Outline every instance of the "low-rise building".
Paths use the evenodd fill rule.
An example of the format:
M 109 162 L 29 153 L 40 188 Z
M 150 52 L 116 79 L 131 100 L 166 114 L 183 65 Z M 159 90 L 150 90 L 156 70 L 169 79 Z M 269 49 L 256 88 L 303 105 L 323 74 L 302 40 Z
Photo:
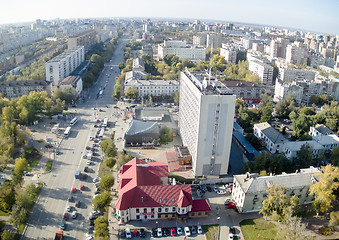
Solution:
M 233 184 L 232 197 L 238 210 L 240 213 L 253 212 L 258 212 L 262 206 L 262 202 L 267 198 L 267 191 L 270 186 L 277 185 L 285 187 L 287 191 L 286 194 L 291 195 L 295 195 L 299 200 L 299 204 L 306 204 L 314 201 L 314 197 L 309 194 L 309 187 L 317 181 L 320 171 L 316 168 L 311 167 L 306 169 L 301 169 L 300 172 L 288 174 L 284 173 L 279 175 L 265 176 L 258 176 L 258 174 L 252 174 L 248 173 L 234 176 Z
M 144 80 L 147 73 L 143 71 L 128 71 L 130 72 L 126 72 L 125 77 L 125 83 L 123 84 L 127 84 L 129 82 L 133 80 Z
M 115 204 L 116 211 L 115 214 L 120 223 L 125 223 L 131 220 L 144 220 L 173 219 L 184 220 L 188 218 L 209 216 L 211 209 L 210 205 L 206 199 L 192 200 L 192 194 L 191 185 L 168 185 L 168 168 L 167 164 L 159 162 L 145 162 L 137 158 L 134 158 L 120 168 L 118 175 L 118 185 L 119 197 Z
M 263 123 L 254 124 L 253 132 L 256 137 L 260 139 L 267 149 L 273 154 L 278 153 L 280 153 L 284 150 L 283 145 L 288 142 L 290 141 L 284 137 L 283 134 L 278 131 L 268 123 L 266 122 L 261 122 Z
M 126 84 L 125 85 L 125 93 L 128 88 L 137 88 L 139 93 L 139 97 L 150 96 L 173 95 L 174 93 L 179 91 L 179 82 L 175 80 L 131 80 Z
M 310 136 L 327 135 L 333 134 L 335 133 L 323 124 L 317 124 L 313 127 L 314 126 L 310 127 L 310 130 L 309 134 Z
M 185 59 L 195 61 L 204 61 L 206 57 L 206 48 L 205 48 L 201 46 L 190 46 L 186 44 L 186 41 L 169 40 L 167 41 L 165 40 L 163 44 L 159 44 L 158 47 L 158 55 L 159 59 L 163 59 L 166 55 L 172 54 L 176 55 L 180 59 Z
M 263 92 L 262 88 L 257 83 L 244 81 L 222 81 L 225 85 L 227 87 L 232 91 L 235 96 L 236 94 L 236 98 L 241 98 L 246 101 L 250 103 L 259 103 L 260 101 L 260 97 Z
M 46 92 L 50 95 L 50 85 L 47 81 L 41 80 L 29 80 L 25 81 L 6 81 L 0 82 L 0 92 L 2 96 L 6 98 L 11 99 L 23 96 L 23 95 L 27 95 L 31 92 L 33 91 L 37 91 L 41 92 L 42 91 Z
M 133 59 L 132 70 L 135 71 L 140 71 L 144 72 L 145 71 L 145 67 L 144 62 L 141 58 L 137 57 L 139 58 L 135 58 Z
M 61 89 L 74 89 L 78 97 L 80 95 L 83 89 L 83 84 L 82 80 L 80 76 L 72 76 L 72 75 L 67 77 L 59 83 L 58 87 Z
M 324 149 L 328 151 L 332 151 L 334 148 L 338 147 L 339 143 L 339 137 L 337 135 L 333 134 L 328 134 L 330 135 L 320 135 L 312 137 L 312 139 L 322 145 Z
M 312 150 L 313 157 L 316 157 L 318 154 L 320 150 L 324 149 L 324 147 L 316 141 L 312 140 L 308 141 L 300 141 L 288 142 L 283 145 L 283 151 L 288 159 L 292 159 L 296 157 L 297 155 L 297 154 L 304 145 L 308 145 Z

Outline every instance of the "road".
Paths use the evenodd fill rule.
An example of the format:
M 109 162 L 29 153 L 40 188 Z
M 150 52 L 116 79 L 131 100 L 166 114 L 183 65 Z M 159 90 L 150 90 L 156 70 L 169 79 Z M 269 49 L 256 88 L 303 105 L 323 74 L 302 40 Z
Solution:
M 81 159 L 83 154 L 86 150 L 86 146 L 92 146 L 92 142 L 89 139 L 90 136 L 95 136 L 96 128 L 94 128 L 95 119 L 100 118 L 109 117 L 111 121 L 114 120 L 112 116 L 120 109 L 113 108 L 114 102 L 111 96 L 115 82 L 115 78 L 119 72 L 118 65 L 123 59 L 123 49 L 128 40 L 123 38 L 119 41 L 111 61 L 106 65 L 97 81 L 88 92 L 85 101 L 74 108 L 69 109 L 80 119 L 72 128 L 70 136 L 62 141 L 60 147 L 62 154 L 57 156 L 53 164 L 52 172 L 44 176 L 42 180 L 46 185 L 42 190 L 38 200 L 34 207 L 28 222 L 26 231 L 24 233 L 23 239 L 53 239 L 56 231 L 59 229 L 67 205 L 71 205 L 74 210 L 74 202 L 69 203 L 67 200 L 70 194 L 77 200 L 81 200 L 81 206 L 77 208 L 78 214 L 77 218 L 66 221 L 65 239 L 85 239 L 86 228 L 88 227 L 88 217 L 92 209 L 91 203 L 94 189 L 92 179 L 97 176 L 101 156 L 94 157 L 94 165 L 90 166 L 90 171 L 87 179 L 81 181 L 75 178 L 75 172 L 79 169 L 82 173 L 87 161 Z M 97 93 L 107 82 L 107 85 L 102 96 L 97 99 Z M 79 188 L 82 184 L 86 186 L 85 191 L 80 191 Z M 70 193 L 73 187 L 77 188 L 77 193 Z M 92 109 L 93 107 L 104 110 L 101 112 Z M 110 134 L 113 129 L 109 129 L 105 134 Z

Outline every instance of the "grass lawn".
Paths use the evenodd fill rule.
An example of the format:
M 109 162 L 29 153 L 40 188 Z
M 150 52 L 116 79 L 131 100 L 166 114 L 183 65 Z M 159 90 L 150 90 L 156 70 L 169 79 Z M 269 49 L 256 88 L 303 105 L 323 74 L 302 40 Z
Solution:
M 219 227 L 216 223 L 215 225 L 203 225 L 202 227 L 205 234 L 207 240 L 216 240 L 218 239 Z
M 100 177 L 104 177 L 102 176 L 110 175 L 110 177 L 113 173 L 113 171 L 105 165 L 104 161 L 103 160 L 100 164 L 98 175 Z
M 0 211 L 0 216 L 10 216 L 10 212 L 5 212 L 1 210 Z
M 256 219 L 250 219 L 244 220 L 240 222 L 241 230 L 244 236 L 245 240 L 259 239 L 263 239 L 268 240 L 274 239 L 277 233 L 277 229 L 276 225 L 267 221 L 263 218 L 260 218 Z
M 46 172 L 50 171 L 52 168 L 52 160 L 49 159 L 46 164 Z
M 41 158 L 41 156 L 37 158 L 30 162 L 28 167 L 28 171 L 31 172 L 34 167 L 38 164 Z

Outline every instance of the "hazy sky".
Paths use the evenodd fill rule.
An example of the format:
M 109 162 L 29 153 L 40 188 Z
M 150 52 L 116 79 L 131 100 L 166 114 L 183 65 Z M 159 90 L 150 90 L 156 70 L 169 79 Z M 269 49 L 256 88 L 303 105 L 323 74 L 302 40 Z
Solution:
M 30 21 L 37 19 L 72 18 L 97 17 L 160 17 L 205 19 L 222 20 L 249 23 L 297 28 L 314 31 L 335 34 L 339 34 L 339 0 L 283 0 L 279 1 L 275 0 L 172 0 L 168 1 L 158 0 L 61 0 L 54 1 L 41 0 L 0 0 L 0 24 L 7 23 Z

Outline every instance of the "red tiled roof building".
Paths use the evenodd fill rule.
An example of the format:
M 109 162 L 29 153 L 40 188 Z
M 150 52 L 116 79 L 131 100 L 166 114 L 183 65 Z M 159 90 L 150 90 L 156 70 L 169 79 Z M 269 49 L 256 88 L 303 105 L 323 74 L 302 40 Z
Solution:
M 208 216 L 211 209 L 207 200 L 192 200 L 191 185 L 168 185 L 168 168 L 167 164 L 158 162 L 145 162 L 136 157 L 121 167 L 118 174 L 119 185 L 118 185 L 119 197 L 115 204 L 116 212 L 116 216 L 122 224 L 131 220 L 163 219 L 167 219 Z

